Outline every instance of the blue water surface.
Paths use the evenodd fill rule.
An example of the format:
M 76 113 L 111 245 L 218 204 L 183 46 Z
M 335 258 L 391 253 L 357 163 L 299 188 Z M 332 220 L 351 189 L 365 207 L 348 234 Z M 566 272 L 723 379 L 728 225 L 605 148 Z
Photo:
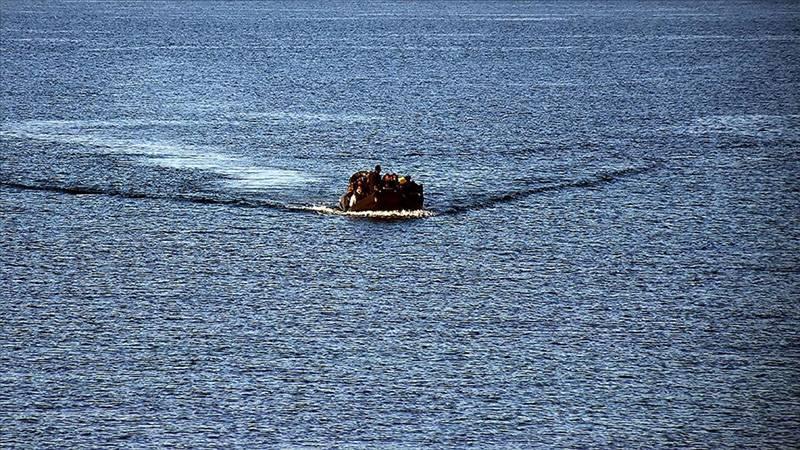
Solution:
M 216 447 L 697 448 L 793 448 L 800 443 L 800 30 L 800 5 L 795 1 L 618 1 L 604 2 L 213 2 L 0 1 L 0 448 Z M 426 212 L 388 218 L 341 215 L 333 208 L 351 173 L 378 164 L 425 184 Z

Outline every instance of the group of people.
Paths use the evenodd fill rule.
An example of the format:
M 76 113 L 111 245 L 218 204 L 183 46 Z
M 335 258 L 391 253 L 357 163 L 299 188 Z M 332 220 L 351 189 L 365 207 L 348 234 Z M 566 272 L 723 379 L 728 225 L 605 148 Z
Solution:
M 376 165 L 373 171 L 358 171 L 350 177 L 347 191 L 340 199 L 340 208 L 345 211 L 359 211 L 380 210 L 385 211 L 422 209 L 424 200 L 423 186 L 412 180 L 410 176 L 399 176 L 393 173 L 382 174 L 380 165 Z
M 399 176 L 393 173 L 387 173 L 381 176 L 381 165 L 376 165 L 373 171 L 364 171 L 358 172 L 352 175 L 349 182 L 347 194 L 355 201 L 361 198 L 365 195 L 384 190 L 405 190 L 417 185 L 412 181 L 410 176 Z

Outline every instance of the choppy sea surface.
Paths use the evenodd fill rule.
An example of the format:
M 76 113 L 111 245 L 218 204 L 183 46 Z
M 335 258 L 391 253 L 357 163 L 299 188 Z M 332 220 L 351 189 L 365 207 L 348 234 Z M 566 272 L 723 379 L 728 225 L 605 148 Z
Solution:
M 169 447 L 346 447 L 639 448 L 670 447 L 797 448 L 800 436 L 800 4 L 791 1 L 429 2 L 183 2 L 1 1 L 0 8 L 0 448 Z M 333 208 L 351 173 L 378 164 L 425 184 L 426 211 L 389 217 L 349 216 Z

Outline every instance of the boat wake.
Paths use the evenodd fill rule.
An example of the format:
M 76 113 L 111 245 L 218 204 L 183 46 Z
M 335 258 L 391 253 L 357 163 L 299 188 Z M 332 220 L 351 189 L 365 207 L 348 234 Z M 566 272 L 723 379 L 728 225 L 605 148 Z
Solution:
M 26 148 L 31 141 L 44 142 L 44 147 L 31 147 L 49 149 L 48 143 L 57 144 L 55 148 L 76 148 L 75 155 L 67 153 L 69 159 L 79 155 L 77 173 L 89 172 L 84 182 L 75 182 L 76 177 L 67 170 L 51 170 L 50 156 L 21 153 L 21 167 L 30 159 L 43 168 L 35 172 L 42 178 L 29 178 L 30 170 L 8 171 L 0 181 L 0 186 L 20 190 L 47 191 L 75 195 L 102 195 L 133 199 L 156 199 L 166 201 L 259 208 L 333 216 L 395 220 L 423 218 L 464 213 L 522 199 L 540 193 L 579 188 L 592 188 L 653 170 L 660 163 L 653 163 L 580 175 L 568 175 L 565 180 L 514 179 L 512 185 L 500 186 L 473 184 L 451 193 L 455 184 L 448 185 L 448 179 L 438 180 L 439 185 L 432 184 L 439 195 L 430 197 L 426 210 L 344 212 L 332 205 L 318 203 L 337 196 L 326 186 L 319 186 L 323 176 L 283 167 L 267 167 L 245 156 L 231 155 L 214 145 L 204 146 L 138 137 L 142 130 L 197 126 L 193 121 L 129 120 L 105 121 L 37 121 L 5 122 L 0 129 L 0 137 L 23 142 Z M 165 178 L 154 178 L 152 170 L 136 170 L 136 181 L 123 184 L 118 180 L 130 179 L 128 171 L 131 162 L 136 166 L 147 166 L 170 171 Z M 126 163 L 121 170 L 117 160 Z
M 414 219 L 432 217 L 437 215 L 436 211 L 422 209 L 422 210 L 377 211 L 344 211 L 338 208 L 321 205 L 307 206 L 295 207 L 298 209 L 317 213 L 323 215 L 330 215 L 361 218 L 367 218 L 391 220 Z
M 464 213 L 522 199 L 540 193 L 570 189 L 591 188 L 614 182 L 622 178 L 645 173 L 653 170 L 660 164 L 652 163 L 650 165 L 603 172 L 575 180 L 545 185 L 537 184 L 533 181 L 522 183 L 525 188 L 517 191 L 472 195 L 469 202 L 451 204 L 444 208 L 392 211 L 343 211 L 336 207 L 317 204 L 307 205 L 287 203 L 258 197 L 246 197 L 218 192 L 208 193 L 160 193 L 122 189 L 104 186 L 82 185 L 62 185 L 45 182 L 28 182 L 12 180 L 0 180 L 0 186 L 18 190 L 45 191 L 73 195 L 101 195 L 132 199 L 149 199 L 200 204 L 208 204 L 252 208 L 268 208 L 287 212 L 312 213 L 321 215 L 388 220 L 401 220 L 427 218 L 442 215 L 450 215 Z
M 241 198 L 195 194 L 181 194 L 177 193 L 161 194 L 94 186 L 78 185 L 63 186 L 51 184 L 34 184 L 12 181 L 0 181 L 0 186 L 18 190 L 42 191 L 73 195 L 100 195 L 132 199 L 143 199 L 164 200 L 189 203 L 204 204 L 212 204 L 256 208 L 268 208 L 292 211 L 298 210 L 298 208 L 278 202 L 263 199 Z
M 617 181 L 623 178 L 649 172 L 656 169 L 661 163 L 655 162 L 648 165 L 601 172 L 575 180 L 543 185 L 533 181 L 521 181 L 523 189 L 506 192 L 481 194 L 473 195 L 468 202 L 454 204 L 440 213 L 444 214 L 458 214 L 494 206 L 498 204 L 516 201 L 540 193 L 580 188 L 592 188 Z
M 436 212 L 428 210 L 376 211 L 346 212 L 334 207 L 323 205 L 294 205 L 264 199 L 240 198 L 194 194 L 180 194 L 174 193 L 162 195 L 158 194 L 80 185 L 62 186 L 47 184 L 33 184 L 11 181 L 0 181 L 0 186 L 18 190 L 41 191 L 80 196 L 81 195 L 100 195 L 132 199 L 149 199 L 201 204 L 211 204 L 251 208 L 267 208 L 291 212 L 302 212 L 338 216 L 368 218 L 390 220 L 415 219 L 435 216 Z
M 265 167 L 245 157 L 227 154 L 214 146 L 201 146 L 154 139 L 149 140 L 136 137 L 137 131 L 143 129 L 151 130 L 161 127 L 182 127 L 208 125 L 201 122 L 170 120 L 31 120 L 4 123 L 0 131 L 0 137 L 4 137 L 85 147 L 91 149 L 94 154 L 118 156 L 123 155 L 132 156 L 145 165 L 178 170 L 196 170 L 217 175 L 223 185 L 245 191 L 256 192 L 291 188 L 319 181 L 300 171 L 282 168 Z

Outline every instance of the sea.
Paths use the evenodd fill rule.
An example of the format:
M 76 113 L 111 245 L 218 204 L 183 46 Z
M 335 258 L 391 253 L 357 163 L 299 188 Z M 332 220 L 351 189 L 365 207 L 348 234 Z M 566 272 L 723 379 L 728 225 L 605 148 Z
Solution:
M 800 443 L 800 3 L 794 1 L 257 1 L 0 1 L 0 448 L 55 448 L 797 448 Z M 423 211 L 347 214 L 335 207 L 352 173 L 376 166 L 424 184 Z

